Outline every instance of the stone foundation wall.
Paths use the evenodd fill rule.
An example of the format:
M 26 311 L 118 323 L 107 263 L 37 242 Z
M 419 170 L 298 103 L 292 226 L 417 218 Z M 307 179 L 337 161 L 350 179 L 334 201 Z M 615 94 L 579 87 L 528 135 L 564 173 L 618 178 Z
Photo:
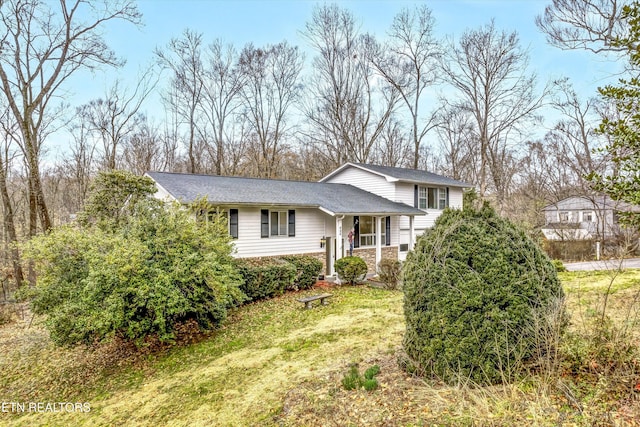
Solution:
M 367 265 L 369 274 L 375 274 L 377 271 L 377 267 L 375 261 L 376 248 L 355 248 L 353 251 L 353 256 L 357 256 L 363 259 Z M 398 246 L 382 246 L 382 259 L 391 259 L 398 260 Z

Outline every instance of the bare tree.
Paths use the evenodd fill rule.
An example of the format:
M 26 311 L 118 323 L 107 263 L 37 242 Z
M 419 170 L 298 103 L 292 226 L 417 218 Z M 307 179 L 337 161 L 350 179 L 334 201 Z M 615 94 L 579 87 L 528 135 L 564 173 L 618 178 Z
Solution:
M 387 123 L 391 118 L 399 96 L 397 90 L 384 84 L 376 75 L 370 60 L 372 54 L 371 49 L 375 44 L 371 36 L 361 36 L 357 30 L 353 15 L 347 10 L 341 9 L 336 5 L 315 7 L 311 20 L 306 25 L 304 35 L 317 54 L 313 61 L 313 79 L 307 83 L 310 102 L 305 107 L 305 114 L 310 125 L 306 136 L 311 143 L 319 146 L 318 152 L 325 154 L 324 163 L 332 168 L 348 161 L 367 162 L 371 160 L 377 140 L 381 137 Z
M 3 228 L 5 236 L 5 250 L 8 256 L 7 257 L 12 266 L 14 279 L 17 287 L 21 287 L 24 277 L 19 252 L 17 247 L 18 237 L 14 217 L 14 207 L 9 194 L 7 180 L 8 172 L 11 166 L 11 160 L 13 156 L 11 146 L 11 142 L 15 142 L 18 137 L 19 130 L 17 124 L 11 120 L 11 114 L 6 106 L 0 117 L 0 124 L 4 142 L 0 152 L 0 194 L 2 202 L 3 222 Z
M 622 0 L 552 0 L 551 5 L 547 6 L 543 15 L 536 16 L 535 23 L 547 36 L 548 43 L 562 49 L 582 49 L 597 53 L 608 51 L 619 52 L 627 51 L 625 47 L 612 45 L 613 41 L 624 33 L 624 22 L 621 18 L 622 6 L 629 2 Z
M 540 94 L 536 93 L 536 78 L 534 74 L 527 74 L 528 57 L 527 52 L 520 47 L 517 33 L 497 32 L 493 22 L 477 30 L 466 31 L 460 39 L 458 45 L 451 44 L 443 69 L 451 85 L 457 90 L 458 96 L 450 103 L 471 113 L 474 119 L 475 138 L 479 146 L 480 165 L 478 178 L 480 196 L 485 198 L 491 185 L 497 204 L 501 208 L 506 198 L 516 164 L 517 154 L 512 151 L 524 139 L 521 133 L 524 124 L 531 123 L 547 92 L 547 88 Z
M 586 192 L 590 186 L 585 181 L 585 176 L 594 171 L 604 172 L 603 168 L 606 167 L 606 158 L 594 150 L 601 145 L 603 137 L 594 131 L 601 119 L 597 112 L 599 101 L 593 98 L 582 101 L 567 80 L 556 81 L 557 92 L 552 101 L 552 106 L 562 114 L 562 118 L 557 121 L 555 125 L 545 136 L 545 141 L 549 152 L 554 154 L 557 162 L 572 173 L 572 186 Z
M 137 79 L 135 87 L 131 93 L 126 89 L 122 87 L 118 80 L 108 89 L 103 98 L 96 99 L 78 108 L 78 119 L 89 125 L 89 131 L 100 139 L 103 148 L 101 165 L 103 169 L 116 169 L 119 149 L 124 139 L 144 123 L 145 117 L 140 111 L 142 104 L 157 84 L 157 80 L 149 69 Z
M 413 166 L 410 163 L 414 153 L 411 149 L 412 144 L 401 124 L 395 118 L 388 121 L 378 141 L 378 146 L 377 150 L 378 154 L 376 159 L 379 164 L 394 167 L 402 167 Z
M 38 217 L 44 230 L 50 229 L 51 223 L 41 182 L 40 158 L 44 141 L 43 126 L 49 119 L 54 98 L 61 93 L 63 84 L 79 69 L 94 69 L 102 65 L 115 66 L 120 64 L 114 53 L 105 43 L 100 31 L 109 21 L 122 20 L 138 24 L 141 16 L 133 2 L 128 0 L 95 2 L 81 0 L 69 1 L 61 0 L 56 7 L 53 3 L 39 0 L 8 0 L 0 3 L 0 79 L 5 97 L 16 122 L 20 124 L 21 138 L 28 172 L 30 209 L 29 235 L 35 235 Z
M 202 171 L 204 167 L 198 158 L 202 154 L 197 145 L 202 145 L 202 139 L 198 140 L 198 131 L 199 112 L 204 92 L 202 54 L 202 35 L 187 29 L 183 33 L 182 38 L 175 38 L 170 41 L 167 52 L 158 49 L 155 53 L 161 66 L 168 68 L 172 73 L 171 85 L 163 99 L 168 107 L 176 112 L 176 117 L 180 120 L 180 124 L 187 127 L 187 149 L 188 161 L 187 172 L 194 173 Z
M 425 89 L 434 84 L 437 79 L 438 61 L 442 54 L 440 44 L 433 34 L 434 20 L 430 10 L 425 4 L 412 9 L 405 8 L 395 16 L 389 32 L 390 40 L 385 44 L 375 49 L 371 59 L 375 68 L 399 94 L 410 116 L 410 134 L 414 149 L 412 154 L 413 160 L 412 168 L 417 169 L 419 164 L 420 148 L 427 132 L 435 126 L 434 116 L 424 116 L 421 112 L 421 100 Z
M 252 153 L 258 175 L 267 178 L 274 178 L 278 173 L 279 153 L 286 148 L 285 142 L 292 128 L 287 119 L 289 111 L 297 100 L 301 88 L 298 81 L 303 63 L 303 57 L 298 48 L 290 46 L 285 42 L 263 48 L 256 48 L 250 44 L 243 49 L 240 56 L 240 70 L 244 77 L 245 83 L 242 88 L 242 114 L 251 131 Z
M 97 168 L 95 159 L 96 155 L 96 143 L 95 139 L 91 137 L 88 123 L 81 119 L 77 116 L 74 120 L 70 121 L 68 129 L 72 137 L 69 153 L 62 159 L 61 172 L 68 182 L 70 188 L 68 204 L 70 209 L 75 213 L 81 210 L 84 201 L 87 195 L 91 179 Z
M 149 171 L 160 171 L 164 170 L 167 158 L 171 158 L 171 153 L 166 153 L 166 148 L 161 142 L 160 136 L 156 128 L 153 127 L 145 118 L 135 130 L 124 139 L 122 158 L 122 163 L 126 169 L 138 175 L 142 175 Z
M 456 179 L 471 183 L 476 182 L 479 175 L 479 147 L 477 142 L 473 116 L 465 109 L 458 106 L 453 106 L 440 109 L 436 117 L 437 128 L 436 129 L 438 138 L 440 142 L 441 152 L 444 158 L 445 169 L 442 172 L 446 175 Z
M 239 102 L 242 88 L 246 77 L 238 68 L 239 55 L 232 45 L 224 45 L 219 39 L 209 45 L 204 55 L 204 66 L 203 75 L 204 81 L 201 106 L 214 142 L 211 146 L 214 165 L 214 172 L 219 175 L 226 172 L 225 167 L 226 147 L 235 143 L 232 132 L 234 128 L 231 122 L 240 104 Z

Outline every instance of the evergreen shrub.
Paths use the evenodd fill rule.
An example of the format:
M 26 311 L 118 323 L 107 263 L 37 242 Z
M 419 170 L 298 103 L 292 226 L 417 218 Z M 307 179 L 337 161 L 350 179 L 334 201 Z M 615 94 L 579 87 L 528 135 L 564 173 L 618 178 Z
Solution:
M 299 289 L 308 289 L 314 286 L 321 271 L 323 266 L 322 262 L 317 259 L 310 256 L 300 255 L 283 256 L 282 259 L 291 263 L 296 267 L 297 271 L 295 282 L 296 287 Z
M 340 279 L 350 284 L 354 284 L 364 279 L 368 269 L 366 263 L 362 258 L 355 256 L 341 258 L 335 262 L 334 268 L 338 274 Z
M 535 356 L 537 350 L 553 339 L 540 334 L 540 330 L 561 330 L 540 324 L 540 319 L 564 319 L 563 291 L 557 277 L 556 269 L 544 252 L 521 230 L 507 220 L 499 217 L 493 209 L 486 205 L 479 209 L 445 210 L 432 229 L 426 231 L 419 239 L 414 250 L 409 253 L 403 267 L 404 303 L 406 330 L 403 345 L 410 364 L 405 368 L 410 371 L 438 377 L 449 383 L 467 380 L 481 384 L 493 384 L 511 380 L 525 361 Z
M 283 294 L 285 290 L 293 286 L 298 271 L 295 265 L 280 258 L 257 258 L 253 259 L 236 259 L 236 267 L 242 278 L 242 283 L 239 287 L 251 301 L 270 298 Z
M 240 278 L 233 264 L 232 249 L 225 224 L 221 221 L 205 224 L 195 222 L 187 212 L 176 206 L 165 206 L 162 202 L 151 199 L 141 199 L 128 208 L 130 213 L 117 224 L 96 226 L 90 224 L 84 227 L 57 227 L 47 234 L 35 237 L 22 248 L 25 258 L 33 261 L 38 275 L 38 284 L 23 295 L 30 299 L 33 313 L 45 315 L 44 322 L 53 341 L 61 345 L 71 345 L 82 342 L 91 343 L 115 336 L 140 342 L 147 336 L 155 335 L 162 341 L 173 340 L 177 326 L 188 321 L 196 321 L 201 329 L 210 329 L 219 325 L 226 317 L 227 309 L 240 303 L 245 298 L 239 290 Z

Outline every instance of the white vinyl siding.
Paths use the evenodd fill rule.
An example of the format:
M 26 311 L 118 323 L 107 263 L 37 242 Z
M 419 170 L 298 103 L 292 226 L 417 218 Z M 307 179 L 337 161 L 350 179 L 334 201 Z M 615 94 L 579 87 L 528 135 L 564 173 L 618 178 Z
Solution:
M 420 235 L 424 230 L 432 227 L 435 221 L 443 211 L 439 209 L 426 209 L 426 216 L 414 216 L 414 228 L 416 231 L 416 235 Z M 408 204 L 414 206 L 414 192 L 415 184 L 400 182 L 396 184 L 396 201 Z M 449 187 L 449 207 L 456 209 L 461 209 L 463 201 L 463 189 L 456 187 Z M 409 218 L 405 216 L 401 216 L 398 221 L 400 230 L 409 230 Z M 400 243 L 407 243 L 408 241 L 401 240 Z
M 348 184 L 388 199 L 391 200 L 395 200 L 395 183 L 387 181 L 385 177 L 354 167 L 348 167 L 325 182 Z
M 253 257 L 308 253 L 325 251 L 320 246 L 322 236 L 331 236 L 335 231 L 335 218 L 325 214 L 317 209 L 309 208 L 295 208 L 295 237 L 279 238 L 261 238 L 261 207 L 239 207 L 238 212 L 238 239 L 233 241 L 236 257 Z M 270 212 L 287 212 L 287 209 L 277 209 Z

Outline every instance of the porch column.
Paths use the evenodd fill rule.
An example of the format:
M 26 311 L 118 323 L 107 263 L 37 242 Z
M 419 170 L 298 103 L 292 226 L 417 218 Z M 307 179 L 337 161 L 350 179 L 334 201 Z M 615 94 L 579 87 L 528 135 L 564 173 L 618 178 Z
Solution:
M 344 216 L 336 216 L 336 243 L 335 260 L 342 258 L 343 248 L 342 227 L 342 223 Z
M 412 215 L 410 216 L 409 217 L 409 242 L 408 249 L 413 251 L 414 247 L 415 241 L 414 235 L 415 231 L 414 226 L 414 216 Z
M 376 224 L 375 228 L 376 234 L 376 245 L 375 262 L 374 271 L 377 271 L 377 267 L 381 260 L 382 254 L 382 220 L 381 222 L 382 217 L 375 217 Z

